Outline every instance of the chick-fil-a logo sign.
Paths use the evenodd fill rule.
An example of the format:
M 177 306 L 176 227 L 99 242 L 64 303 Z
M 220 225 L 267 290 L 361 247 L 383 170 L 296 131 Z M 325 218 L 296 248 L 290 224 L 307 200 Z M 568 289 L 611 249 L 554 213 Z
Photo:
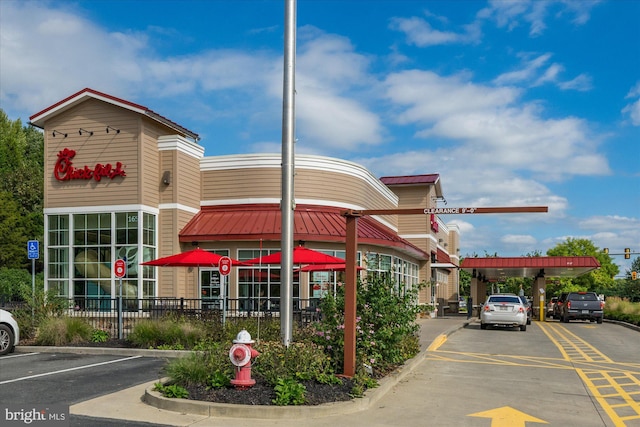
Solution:
M 78 179 L 88 180 L 93 179 L 100 182 L 103 177 L 113 179 L 118 176 L 126 177 L 126 175 L 121 162 L 117 162 L 114 168 L 110 163 L 105 165 L 98 163 L 92 168 L 86 165 L 82 168 L 77 168 L 73 166 L 72 159 L 76 156 L 76 151 L 66 148 L 58 153 L 58 158 L 54 167 L 54 175 L 57 180 L 62 181 L 66 181 Z

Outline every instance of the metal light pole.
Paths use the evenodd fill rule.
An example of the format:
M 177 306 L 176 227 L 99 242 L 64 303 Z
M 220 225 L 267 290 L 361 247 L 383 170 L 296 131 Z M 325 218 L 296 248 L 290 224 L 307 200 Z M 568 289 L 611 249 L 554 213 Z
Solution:
M 285 22 L 283 90 L 282 146 L 282 176 L 281 207 L 282 227 L 281 244 L 282 248 L 281 269 L 281 302 L 280 306 L 281 326 L 281 333 L 284 345 L 288 347 L 292 340 L 293 324 L 292 298 L 293 294 L 293 212 L 295 208 L 294 193 L 294 169 L 295 157 L 294 152 L 295 130 L 295 62 L 296 40 L 296 0 L 285 0 Z

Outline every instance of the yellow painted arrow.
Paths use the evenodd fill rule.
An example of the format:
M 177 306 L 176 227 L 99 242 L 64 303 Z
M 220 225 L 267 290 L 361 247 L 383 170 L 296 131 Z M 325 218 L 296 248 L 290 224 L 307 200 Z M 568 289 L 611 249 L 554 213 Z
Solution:
M 525 427 L 526 422 L 530 422 L 548 424 L 547 422 L 507 406 L 482 412 L 471 414 L 467 416 L 486 418 L 492 419 L 491 427 Z

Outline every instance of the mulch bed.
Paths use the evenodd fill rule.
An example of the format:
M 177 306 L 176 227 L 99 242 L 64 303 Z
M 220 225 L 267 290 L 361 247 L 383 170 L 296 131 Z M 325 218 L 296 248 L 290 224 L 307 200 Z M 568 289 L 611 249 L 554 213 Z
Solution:
M 208 389 L 204 386 L 196 385 L 185 387 L 189 393 L 188 399 L 208 402 L 253 405 L 276 405 L 272 402 L 276 397 L 276 393 L 273 387 L 269 385 L 261 378 L 256 378 L 256 384 L 249 388 L 237 388 L 232 386 L 219 389 Z M 353 385 L 353 379 L 340 377 L 342 384 L 322 384 L 315 381 L 301 381 L 305 388 L 305 405 L 319 405 L 333 402 L 348 401 L 352 399 L 351 392 Z M 69 344 L 70 347 L 95 347 L 118 348 L 134 348 L 131 343 L 125 340 L 110 339 L 105 342 L 84 342 Z M 22 345 L 33 345 L 33 343 L 22 342 Z
M 252 405 L 275 405 L 272 400 L 276 399 L 276 391 L 263 380 L 257 377 L 255 385 L 249 388 L 236 388 L 232 386 L 227 388 L 215 389 L 208 389 L 203 386 L 197 386 L 185 387 L 189 393 L 188 399 L 209 402 L 237 404 Z M 334 384 L 330 385 L 318 383 L 314 381 L 306 381 L 300 382 L 306 387 L 305 396 L 305 405 L 318 405 L 332 402 L 347 401 L 353 399 L 350 395 L 352 387 L 352 381 L 346 378 L 342 378 L 342 384 L 338 385 Z

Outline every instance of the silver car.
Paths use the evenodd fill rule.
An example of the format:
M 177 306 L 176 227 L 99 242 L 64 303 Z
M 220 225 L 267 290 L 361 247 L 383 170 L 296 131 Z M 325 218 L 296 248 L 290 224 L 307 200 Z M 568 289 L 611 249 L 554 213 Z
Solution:
M 480 318 L 481 324 L 481 329 L 486 329 L 488 325 L 502 326 L 507 327 L 519 327 L 521 331 L 526 331 L 527 323 L 527 310 L 519 297 L 515 295 L 496 294 L 488 297 L 481 310 Z
M 20 339 L 19 327 L 17 323 L 10 312 L 0 309 L 0 355 L 4 355 L 14 351 L 16 345 Z

